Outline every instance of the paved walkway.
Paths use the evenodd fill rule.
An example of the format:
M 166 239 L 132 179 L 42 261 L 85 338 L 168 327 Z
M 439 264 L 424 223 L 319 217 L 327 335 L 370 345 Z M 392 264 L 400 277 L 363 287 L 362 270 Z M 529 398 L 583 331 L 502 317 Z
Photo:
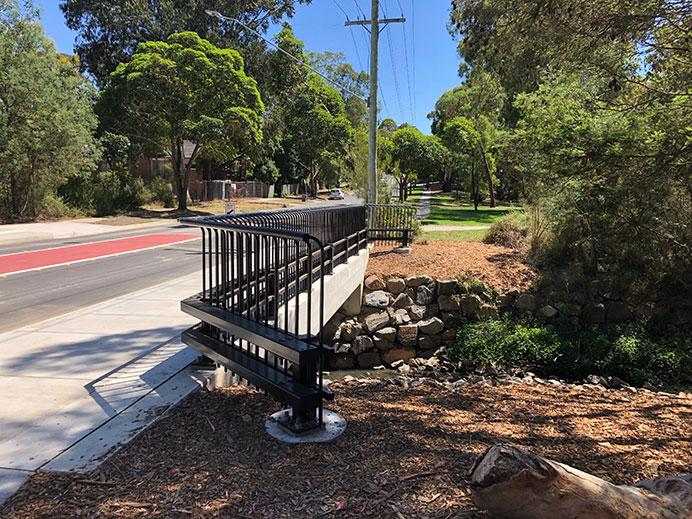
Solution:
M 438 231 L 462 231 L 485 230 L 490 229 L 490 225 L 474 225 L 470 226 L 458 225 L 424 225 L 422 228 L 423 232 Z
M 178 335 L 195 321 L 180 311 L 178 301 L 199 291 L 199 272 L 73 312 L 0 335 L 0 488 L 0 503 L 8 497 L 36 470 L 82 470 L 94 468 L 107 452 L 131 438 L 182 398 L 200 386 L 203 376 L 187 367 L 197 355 L 180 342 Z
M 432 192 L 429 190 L 427 190 L 422 192 L 419 202 L 418 206 L 417 219 L 422 220 L 429 218 L 431 210 L 431 204 Z
M 6 245 L 76 237 L 87 236 L 159 226 L 166 223 L 171 223 L 170 220 L 157 219 L 147 222 L 129 225 L 109 225 L 98 223 L 100 219 L 88 218 L 90 219 L 67 220 L 61 221 L 0 225 L 0 245 Z

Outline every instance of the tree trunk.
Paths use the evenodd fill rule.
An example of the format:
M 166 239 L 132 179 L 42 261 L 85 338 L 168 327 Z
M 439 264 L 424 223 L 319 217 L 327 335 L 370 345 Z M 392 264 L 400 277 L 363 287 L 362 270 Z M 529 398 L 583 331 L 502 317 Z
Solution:
M 667 519 L 692 517 L 692 475 L 640 481 L 636 486 L 619 486 L 568 466 L 525 452 L 514 446 L 500 444 L 488 449 L 476 462 L 471 471 L 471 488 L 475 505 L 479 508 L 488 511 L 492 517 L 508 519 L 546 519 L 550 518 L 577 519 Z
M 475 158 L 472 158 L 471 169 L 471 178 L 472 182 L 471 193 L 472 199 L 474 206 L 474 210 L 477 211 L 478 209 L 478 183 L 476 178 L 475 167 Z
M 495 207 L 496 205 L 492 176 L 487 159 L 482 141 L 480 139 L 479 143 L 481 154 L 483 158 L 484 167 L 486 172 L 487 179 L 489 192 L 490 202 L 490 207 Z
M 399 199 L 401 202 L 405 201 L 406 194 L 407 188 L 406 184 L 403 180 L 399 180 Z

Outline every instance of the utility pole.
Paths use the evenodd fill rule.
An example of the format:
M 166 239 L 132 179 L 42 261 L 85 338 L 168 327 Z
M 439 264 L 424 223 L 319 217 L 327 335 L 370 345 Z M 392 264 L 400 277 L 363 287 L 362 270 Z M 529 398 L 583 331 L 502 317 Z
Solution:
M 390 23 L 404 23 L 406 18 L 391 18 L 379 19 L 379 0 L 372 0 L 371 13 L 371 20 L 346 20 L 345 26 L 359 25 L 369 30 L 371 43 L 370 58 L 370 92 L 368 101 L 369 113 L 369 145 L 368 168 L 368 203 L 377 204 L 377 139 L 378 79 L 379 36 L 381 24 L 384 29 Z

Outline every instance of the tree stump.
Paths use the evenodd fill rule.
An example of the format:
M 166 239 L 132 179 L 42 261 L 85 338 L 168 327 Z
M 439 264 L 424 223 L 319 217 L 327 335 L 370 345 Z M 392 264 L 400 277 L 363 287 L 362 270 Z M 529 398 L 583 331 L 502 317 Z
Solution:
M 692 518 L 692 475 L 641 481 L 634 486 L 619 486 L 571 467 L 523 451 L 515 446 L 500 444 L 492 447 L 479 457 L 471 471 L 471 488 L 475 505 L 480 509 L 486 510 L 492 517 L 508 519 L 670 519 Z

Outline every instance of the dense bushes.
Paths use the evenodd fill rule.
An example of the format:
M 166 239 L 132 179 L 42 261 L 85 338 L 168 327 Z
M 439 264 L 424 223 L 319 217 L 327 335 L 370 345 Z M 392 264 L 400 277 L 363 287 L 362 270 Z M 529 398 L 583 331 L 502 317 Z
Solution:
M 571 379 L 581 379 L 589 374 L 612 375 L 620 377 L 633 384 L 692 384 L 692 340 L 687 336 L 655 333 L 640 322 L 604 328 L 562 325 L 555 328 L 528 321 L 514 321 L 507 318 L 502 320 L 481 321 L 464 325 L 459 329 L 456 342 L 449 350 L 454 359 L 470 361 L 474 365 L 502 368 L 517 367 L 532 369 L 547 375 L 556 375 Z
M 528 234 L 528 225 L 525 213 L 518 211 L 512 211 L 493 224 L 486 234 L 483 240 L 485 243 L 503 246 L 515 249 L 523 249 L 526 243 Z

